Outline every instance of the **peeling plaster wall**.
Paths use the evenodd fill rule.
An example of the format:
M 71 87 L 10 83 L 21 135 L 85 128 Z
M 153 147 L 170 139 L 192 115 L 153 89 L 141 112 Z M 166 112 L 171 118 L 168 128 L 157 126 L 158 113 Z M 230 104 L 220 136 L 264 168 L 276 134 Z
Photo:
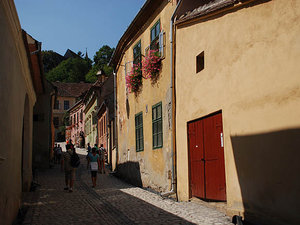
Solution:
M 170 109 L 169 105 L 171 101 L 170 88 L 170 59 L 169 55 L 170 49 L 169 35 L 171 15 L 175 8 L 175 4 L 164 1 L 159 9 L 156 10 L 148 21 L 127 47 L 121 60 L 121 65 L 117 71 L 117 96 L 118 108 L 117 112 L 118 146 L 118 160 L 119 168 L 118 172 L 121 173 L 123 177 L 127 178 L 134 183 L 145 187 L 149 187 L 157 191 L 166 191 L 170 190 L 171 184 L 171 148 Z M 154 84 L 151 84 L 151 81 L 143 79 L 142 91 L 137 96 L 133 93 L 126 93 L 125 72 L 125 63 L 128 72 L 133 60 L 133 47 L 141 40 L 141 53 L 145 56 L 145 48 L 150 45 L 150 29 L 160 18 L 161 27 L 166 32 L 166 48 L 165 52 L 166 56 L 162 61 L 162 69 L 159 80 Z M 153 149 L 152 144 L 152 106 L 162 101 L 163 123 L 163 147 L 158 149 Z M 144 150 L 140 152 L 136 152 L 135 133 L 135 115 L 142 111 L 143 115 Z

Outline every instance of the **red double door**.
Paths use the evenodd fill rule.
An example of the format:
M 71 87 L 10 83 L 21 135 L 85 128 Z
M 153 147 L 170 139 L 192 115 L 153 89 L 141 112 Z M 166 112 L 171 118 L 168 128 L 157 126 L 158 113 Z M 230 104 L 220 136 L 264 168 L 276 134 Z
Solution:
M 189 156 L 190 178 L 190 188 L 192 196 L 194 196 L 209 200 L 215 200 L 226 201 L 226 185 L 225 176 L 224 153 L 222 117 L 221 112 L 196 121 L 188 123 Z

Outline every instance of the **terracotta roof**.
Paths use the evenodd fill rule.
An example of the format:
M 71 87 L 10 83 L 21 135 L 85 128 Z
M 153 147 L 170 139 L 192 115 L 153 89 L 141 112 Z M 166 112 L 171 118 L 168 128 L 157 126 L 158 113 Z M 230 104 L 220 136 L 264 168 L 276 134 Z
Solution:
M 238 0 L 207 0 L 203 2 L 199 1 L 197 5 L 194 5 L 194 8 L 183 13 L 177 13 L 178 20 L 177 20 L 176 24 L 181 23 L 188 20 L 198 17 L 206 15 L 210 13 L 218 10 L 233 4 L 236 2 L 238 2 Z
M 56 82 L 52 82 L 52 83 L 56 88 L 57 86 L 57 96 L 68 97 L 79 97 L 83 95 L 92 85 L 91 83 L 70 83 Z
M 72 112 L 74 110 L 75 111 L 77 111 L 73 109 L 76 109 L 77 107 L 77 106 L 81 105 L 83 103 L 83 99 L 81 99 L 75 103 L 72 107 L 67 110 L 68 112 Z

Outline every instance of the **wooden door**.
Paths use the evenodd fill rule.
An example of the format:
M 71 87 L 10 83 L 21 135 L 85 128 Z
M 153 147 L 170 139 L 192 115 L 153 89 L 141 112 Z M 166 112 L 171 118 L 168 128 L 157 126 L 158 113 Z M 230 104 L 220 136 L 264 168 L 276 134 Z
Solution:
M 188 124 L 189 145 L 190 169 L 190 181 L 192 196 L 196 196 L 201 198 L 205 198 L 205 192 L 204 190 L 205 188 L 204 183 L 205 185 L 204 172 L 204 162 L 203 157 L 204 159 L 203 138 L 203 121 L 200 120 L 193 123 Z M 200 177 L 199 174 L 203 174 Z
M 225 169 L 224 160 L 223 134 L 222 121 L 222 113 L 218 113 L 188 124 L 189 146 L 190 168 L 190 176 L 191 192 L 192 196 L 213 200 L 217 200 L 226 201 L 226 195 Z

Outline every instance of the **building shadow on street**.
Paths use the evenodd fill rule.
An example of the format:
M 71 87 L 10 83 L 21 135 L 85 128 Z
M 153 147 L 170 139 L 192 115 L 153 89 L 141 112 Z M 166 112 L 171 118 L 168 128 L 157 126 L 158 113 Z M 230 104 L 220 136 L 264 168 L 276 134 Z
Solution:
M 142 187 L 142 181 L 141 177 L 140 166 L 138 162 L 134 162 L 128 161 L 130 162 L 127 162 L 120 164 L 117 165 L 115 176 L 133 185 L 138 187 Z
M 300 224 L 300 216 L 299 212 L 300 206 L 300 181 L 299 177 L 300 165 L 299 161 L 300 157 L 300 129 L 288 129 L 265 133 L 242 136 L 232 136 L 231 138 L 236 167 L 237 173 L 242 195 L 243 205 L 245 209 L 245 220 L 252 221 L 261 224 L 271 224 L 266 221 L 275 221 L 279 224 Z
M 39 221 L 43 221 L 43 224 L 53 224 L 54 217 L 50 215 L 55 215 L 55 223 L 59 224 L 63 224 L 71 218 L 72 224 L 90 224 L 91 218 L 95 219 L 94 224 L 162 224 L 194 224 L 178 216 L 164 210 L 136 197 L 122 191 L 122 189 L 133 188 L 135 187 L 130 185 L 111 175 L 105 174 L 98 174 L 98 184 L 96 188 L 91 188 L 90 174 L 86 167 L 84 160 L 77 170 L 76 175 L 74 193 L 68 193 L 63 190 L 64 186 L 64 173 L 60 172 L 60 167 L 57 165 L 51 169 L 40 171 L 38 173 L 38 181 L 40 185 L 34 193 L 29 193 L 25 196 L 23 204 L 28 209 L 23 221 L 16 224 L 32 224 L 33 220 L 36 225 Z M 83 155 L 80 159 L 83 160 Z

